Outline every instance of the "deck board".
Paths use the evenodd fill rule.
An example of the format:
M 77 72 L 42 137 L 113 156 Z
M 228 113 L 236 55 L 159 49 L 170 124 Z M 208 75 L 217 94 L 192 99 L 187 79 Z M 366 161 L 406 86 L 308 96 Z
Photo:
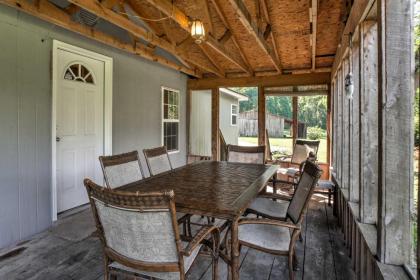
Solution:
M 102 279 L 103 268 L 102 255 L 99 240 L 93 233 L 81 240 L 74 240 L 57 236 L 53 229 L 36 236 L 18 247 L 25 247 L 26 249 L 16 256 L 5 258 L 0 261 L 0 279 L 74 279 L 93 280 Z M 337 225 L 336 219 L 332 214 L 332 209 L 322 200 L 316 199 L 311 201 L 309 210 L 303 226 L 303 241 L 298 241 L 296 248 L 298 259 L 298 269 L 295 273 L 296 279 L 355 279 L 350 260 L 345 249 L 342 234 Z M 287 257 L 281 256 L 274 256 L 243 247 L 241 251 L 241 260 L 240 273 L 241 279 L 288 279 Z M 211 280 L 211 262 L 209 256 L 200 255 L 189 272 L 188 279 L 199 280 Z M 74 222 L 78 219 L 87 219 L 86 211 L 64 218 L 59 222 L 61 231 L 66 231 L 66 226 L 73 231 L 74 224 L 87 224 Z M 219 263 L 219 273 L 220 279 L 227 279 L 227 266 L 220 258 Z M 6 252 L 2 251 L 0 256 Z

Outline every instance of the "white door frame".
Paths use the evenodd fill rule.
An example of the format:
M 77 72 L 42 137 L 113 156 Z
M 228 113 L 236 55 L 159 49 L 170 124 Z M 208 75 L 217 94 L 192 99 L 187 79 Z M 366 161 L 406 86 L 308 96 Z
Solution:
M 104 137 L 103 141 L 104 147 L 104 155 L 112 155 L 112 100 L 113 62 L 112 58 L 90 51 L 56 40 L 53 40 L 52 59 L 52 113 L 51 136 L 51 147 L 52 151 L 51 155 L 52 169 L 51 183 L 52 189 L 52 221 L 57 221 L 57 185 L 56 168 L 57 164 L 56 159 L 56 117 L 57 87 L 57 82 L 60 77 L 57 72 L 58 54 L 58 50 L 64 50 L 87 57 L 104 62 Z

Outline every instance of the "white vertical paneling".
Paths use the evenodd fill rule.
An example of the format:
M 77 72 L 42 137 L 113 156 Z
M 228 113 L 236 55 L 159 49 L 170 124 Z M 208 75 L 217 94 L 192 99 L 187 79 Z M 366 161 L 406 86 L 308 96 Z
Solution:
M 191 104 L 190 127 L 190 149 L 189 153 L 192 155 L 207 156 L 212 156 L 211 149 L 211 90 L 204 90 L 202 91 L 192 91 L 191 96 Z

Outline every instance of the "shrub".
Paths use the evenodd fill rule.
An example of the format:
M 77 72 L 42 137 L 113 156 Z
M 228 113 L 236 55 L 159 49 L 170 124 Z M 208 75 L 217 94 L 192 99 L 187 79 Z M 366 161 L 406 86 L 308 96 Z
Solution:
M 316 140 L 320 139 L 325 138 L 326 131 L 319 127 L 308 127 L 307 130 L 307 138 L 311 140 Z

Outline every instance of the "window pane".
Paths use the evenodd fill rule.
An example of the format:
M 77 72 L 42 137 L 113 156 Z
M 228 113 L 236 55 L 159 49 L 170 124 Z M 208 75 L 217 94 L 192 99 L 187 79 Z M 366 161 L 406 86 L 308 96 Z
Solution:
M 168 105 L 166 104 L 164 104 L 164 119 L 168 119 L 168 114 L 169 116 L 168 111 Z
M 175 122 L 164 122 L 164 145 L 167 147 L 168 151 L 178 150 L 178 129 L 179 123 Z
M 168 104 L 169 102 L 168 91 L 166 90 L 164 90 L 164 104 Z
M 232 115 L 232 125 L 236 125 L 237 123 L 237 116 L 236 115 Z

